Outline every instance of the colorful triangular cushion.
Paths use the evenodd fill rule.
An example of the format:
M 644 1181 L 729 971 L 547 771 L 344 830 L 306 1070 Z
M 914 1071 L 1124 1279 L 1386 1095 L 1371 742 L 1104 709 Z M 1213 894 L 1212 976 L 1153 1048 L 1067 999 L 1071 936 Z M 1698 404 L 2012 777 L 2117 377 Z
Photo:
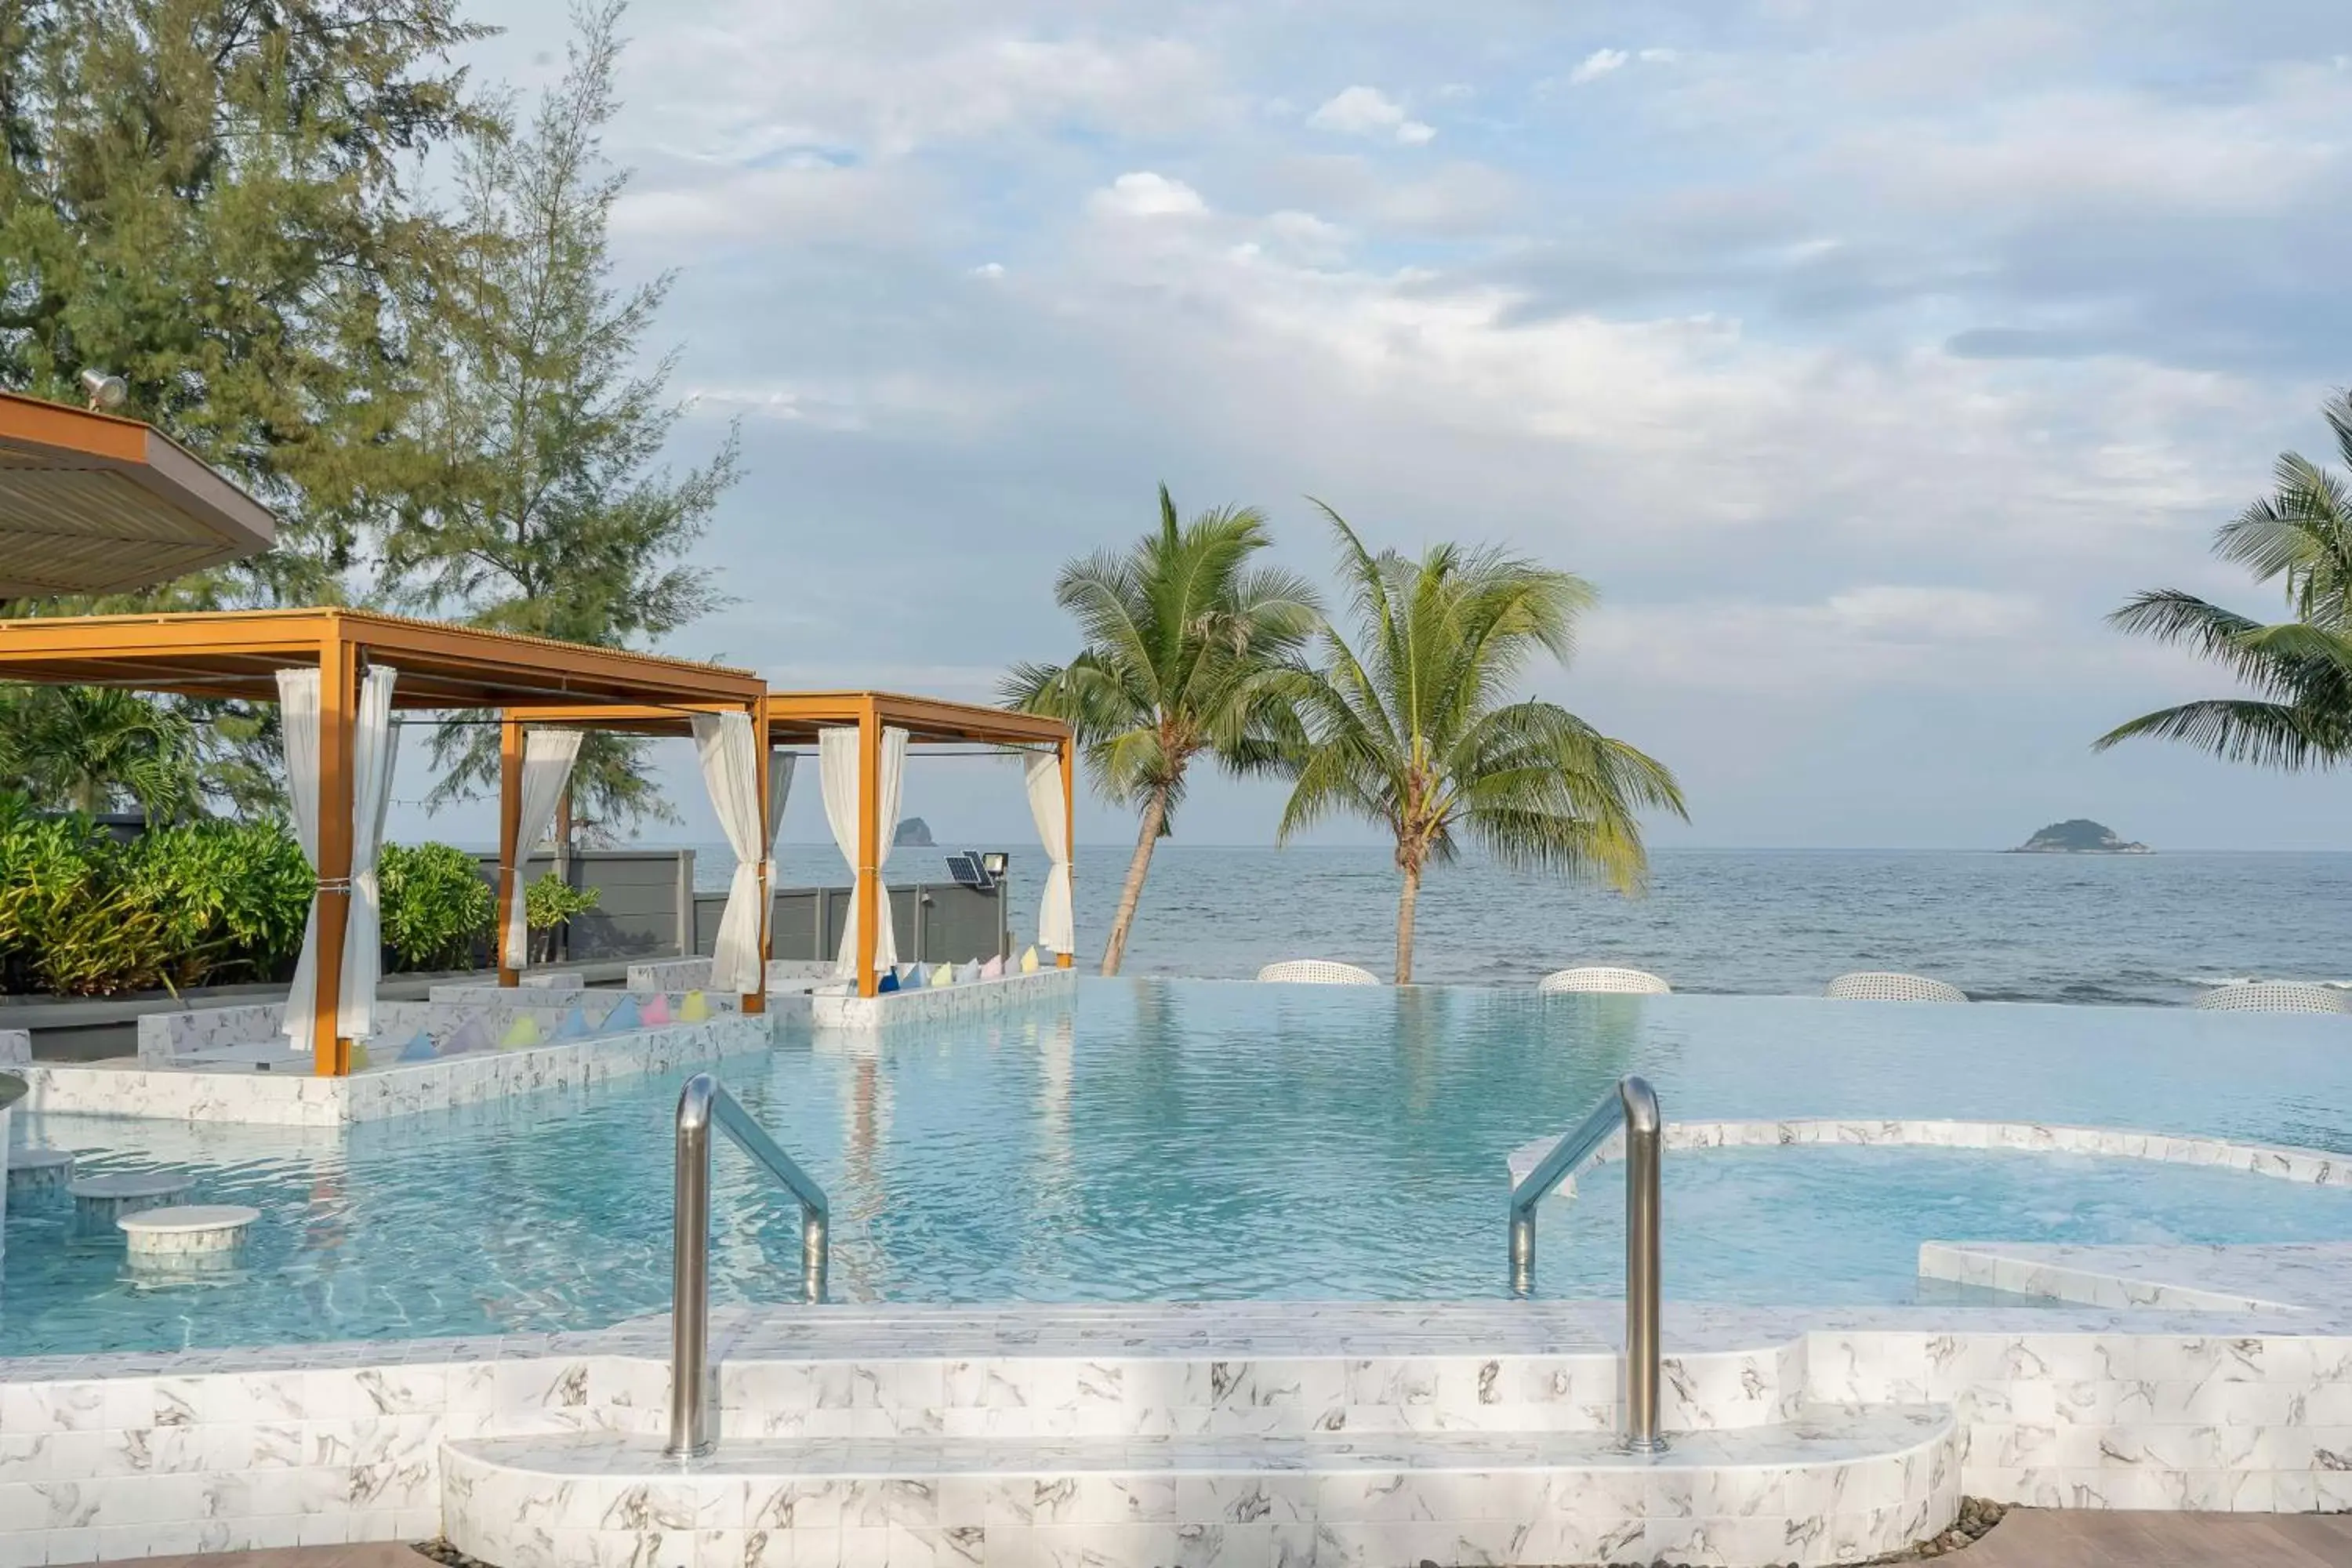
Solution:
M 876 994 L 892 994 L 897 992 L 901 988 L 897 973 L 893 970 L 883 974 L 876 988 Z
M 436 1059 L 436 1053 L 427 1030 L 420 1029 L 401 1047 L 396 1060 L 406 1062 Z
M 568 1009 L 559 1023 L 551 1037 L 556 1041 L 571 1041 L 587 1037 L 592 1032 L 583 1009 L 576 1004 Z
M 1033 945 L 1024 951 L 1020 963 L 1020 971 L 1024 974 L 1036 973 L 1040 967 L 1037 949 Z
M 932 987 L 942 987 L 953 984 L 955 978 L 955 971 L 950 963 L 942 963 L 931 971 L 927 984 Z
M 648 1027 L 667 1026 L 672 1019 L 667 994 L 656 993 L 640 1008 L 640 1020 L 643 1026 Z
M 452 1034 L 442 1042 L 439 1054 L 443 1056 L 452 1056 L 486 1051 L 493 1046 L 484 1015 L 473 1014 L 466 1018 Z
M 703 992 L 697 990 L 686 993 L 676 1016 L 678 1022 L 700 1022 L 708 1019 L 710 1013 L 709 1003 Z
M 980 978 L 983 980 L 993 980 L 1002 978 L 1005 971 L 1004 960 L 1002 954 L 991 956 L 980 968 Z
M 605 1015 L 599 1031 L 606 1034 L 633 1031 L 642 1026 L 637 1001 L 634 996 L 625 996 Z
M 544 1037 L 536 1018 L 527 1012 L 518 1016 L 499 1042 L 500 1049 L 527 1048 L 543 1043 Z

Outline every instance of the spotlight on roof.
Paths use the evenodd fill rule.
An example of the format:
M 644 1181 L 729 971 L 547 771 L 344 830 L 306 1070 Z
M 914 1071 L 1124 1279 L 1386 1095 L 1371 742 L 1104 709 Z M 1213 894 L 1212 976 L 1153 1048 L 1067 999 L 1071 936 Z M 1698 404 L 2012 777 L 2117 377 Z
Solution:
M 121 406 L 127 398 L 127 384 L 122 377 L 94 368 L 85 368 L 80 374 L 80 382 L 88 399 L 88 406 L 94 411 L 111 411 Z

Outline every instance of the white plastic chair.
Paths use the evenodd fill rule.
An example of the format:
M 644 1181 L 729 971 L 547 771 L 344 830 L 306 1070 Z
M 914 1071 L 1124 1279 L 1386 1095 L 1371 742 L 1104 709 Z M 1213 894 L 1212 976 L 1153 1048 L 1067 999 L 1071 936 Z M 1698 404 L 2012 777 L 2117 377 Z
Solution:
M 1916 975 L 1893 972 L 1858 972 L 1838 976 L 1828 984 L 1823 995 L 1834 999 L 1948 1003 L 1966 1003 L 1969 1000 L 1960 989 L 1946 983 Z
M 1536 986 L 1539 994 L 1591 993 L 1655 994 L 1670 994 L 1673 988 L 1665 980 L 1653 973 L 1631 968 L 1613 966 L 1591 966 L 1561 969 L 1543 977 Z
M 1318 960 L 1295 960 L 1279 962 L 1264 966 L 1256 975 L 1257 982 L 1351 985 L 1378 985 L 1381 984 L 1376 975 L 1360 967 L 1348 963 Z
M 2197 995 L 2189 1005 L 2197 1009 L 2295 1013 L 2343 1013 L 2352 1010 L 2352 999 L 2341 989 L 2311 983 L 2259 981 L 2217 987 Z

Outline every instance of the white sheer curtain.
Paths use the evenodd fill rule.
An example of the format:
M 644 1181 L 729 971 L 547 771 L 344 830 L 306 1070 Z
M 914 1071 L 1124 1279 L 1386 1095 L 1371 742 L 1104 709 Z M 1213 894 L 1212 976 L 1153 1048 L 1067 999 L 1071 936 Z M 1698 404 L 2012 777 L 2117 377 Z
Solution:
M 835 968 L 835 976 L 846 978 L 856 975 L 859 886 L 856 858 L 860 826 L 859 736 L 855 727 L 834 727 L 819 731 L 820 784 L 828 822 L 837 846 L 851 868 L 853 892 Z M 879 892 L 874 963 L 877 975 L 898 963 L 887 886 L 882 884 L 881 868 L 887 863 L 898 817 L 908 736 L 904 730 L 893 727 L 883 730 L 879 774 L 877 883 Z
M 533 728 L 525 731 L 521 768 L 520 816 L 512 850 L 513 861 L 500 868 L 512 891 L 501 947 L 505 967 L 519 970 L 526 966 L 529 955 L 525 870 L 530 852 L 551 830 L 584 737 L 580 731 Z
M 320 722 L 320 671 L 315 668 L 279 670 L 277 674 L 290 813 L 298 844 L 315 874 L 318 858 L 319 748 Z M 318 902 L 313 895 L 281 1030 L 296 1043 L 308 1043 L 314 1037 Z
M 352 736 L 352 828 L 350 896 L 347 906 L 337 1034 L 353 1039 L 373 1034 L 377 988 L 382 964 L 381 891 L 377 873 L 399 740 L 392 720 L 392 701 L 397 672 L 389 666 L 373 665 L 362 680 Z
M 761 873 L 768 850 L 758 793 L 758 738 L 748 714 L 695 714 L 692 725 L 701 773 L 721 827 L 737 859 L 715 945 L 711 986 L 721 993 L 747 994 L 765 989 L 760 939 Z
M 1075 952 L 1074 917 L 1067 806 L 1057 753 L 1033 753 L 1025 763 L 1025 787 L 1033 819 L 1050 863 L 1038 910 L 1038 945 L 1059 954 Z
M 397 674 L 391 667 L 374 666 L 362 682 L 352 737 L 352 867 L 335 1032 L 349 1038 L 372 1034 L 381 962 L 381 898 L 376 876 L 398 737 L 391 723 L 391 701 Z M 320 673 L 316 668 L 278 672 L 290 810 L 299 845 L 315 872 L 320 845 Z M 319 941 L 318 900 L 314 892 L 281 1030 L 292 1041 L 306 1042 L 313 1036 Z

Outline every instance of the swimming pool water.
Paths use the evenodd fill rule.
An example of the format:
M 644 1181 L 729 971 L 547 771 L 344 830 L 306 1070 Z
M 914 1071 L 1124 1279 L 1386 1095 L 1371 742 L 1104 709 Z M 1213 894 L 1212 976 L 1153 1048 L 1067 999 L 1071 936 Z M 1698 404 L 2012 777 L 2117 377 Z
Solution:
M 2352 1019 L 2034 1006 L 1900 1007 L 1771 997 L 1552 998 L 1473 989 L 1370 990 L 1125 980 L 1083 984 L 1071 1008 L 853 1042 L 802 1037 L 717 1070 L 833 1197 L 835 1298 L 919 1301 L 1280 1298 L 1439 1300 L 1503 1294 L 1507 1152 L 1571 1124 L 1622 1071 L 1649 1074 L 1671 1119 L 1895 1116 L 2082 1122 L 2352 1150 Z M 14 1354 L 593 1328 L 667 1306 L 671 1075 L 330 1133 L 19 1115 L 21 1139 L 84 1150 L 87 1170 L 166 1163 L 196 1173 L 195 1201 L 247 1203 L 264 1211 L 238 1275 L 157 1288 L 127 1275 L 119 1241 L 74 1239 L 64 1211 L 11 1205 L 0 1294 L 0 1344 Z M 1666 1289 L 1674 1299 L 1781 1304 L 1950 1300 L 1913 1279 L 1923 1238 L 2125 1242 L 2352 1239 L 2352 1193 L 2219 1171 L 2077 1156 L 1807 1146 L 1668 1154 L 1665 1181 Z M 713 1291 L 719 1300 L 787 1300 L 798 1278 L 797 1212 L 723 1144 L 714 1202 Z M 1538 1288 L 1547 1295 L 1615 1294 L 1623 1251 L 1615 1167 L 1542 1214 Z

